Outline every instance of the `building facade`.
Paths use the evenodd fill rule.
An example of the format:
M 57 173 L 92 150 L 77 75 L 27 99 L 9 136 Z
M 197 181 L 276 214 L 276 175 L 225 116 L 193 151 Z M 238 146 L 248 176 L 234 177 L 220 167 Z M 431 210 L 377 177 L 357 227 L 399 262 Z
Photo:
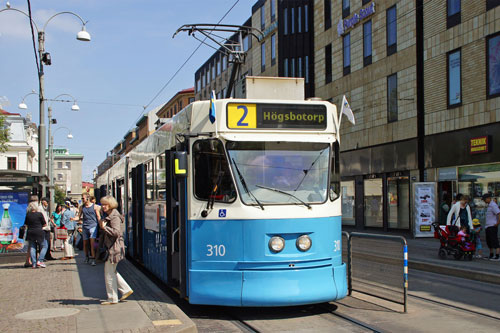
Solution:
M 156 114 L 159 121 L 156 123 L 160 124 L 162 118 L 171 118 L 185 107 L 194 101 L 194 87 L 184 89 L 176 93 L 168 102 L 164 104 Z
M 53 149 L 54 159 L 54 185 L 65 192 L 66 196 L 77 201 L 81 199 L 82 189 L 82 163 L 84 156 L 80 154 L 71 154 L 66 148 L 57 148 Z

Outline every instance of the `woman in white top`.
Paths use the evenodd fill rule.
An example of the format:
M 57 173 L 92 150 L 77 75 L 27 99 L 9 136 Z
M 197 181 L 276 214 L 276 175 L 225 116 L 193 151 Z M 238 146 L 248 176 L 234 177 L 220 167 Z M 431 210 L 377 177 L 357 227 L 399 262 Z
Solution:
M 468 232 L 473 229 L 472 223 L 472 219 L 470 207 L 468 204 L 469 198 L 467 195 L 464 195 L 453 205 L 448 213 L 447 220 L 447 225 L 452 225 L 452 219 L 453 215 L 455 216 L 454 220 L 456 221 L 453 225 L 457 225 L 460 229 L 461 226 L 465 226 L 468 228 Z

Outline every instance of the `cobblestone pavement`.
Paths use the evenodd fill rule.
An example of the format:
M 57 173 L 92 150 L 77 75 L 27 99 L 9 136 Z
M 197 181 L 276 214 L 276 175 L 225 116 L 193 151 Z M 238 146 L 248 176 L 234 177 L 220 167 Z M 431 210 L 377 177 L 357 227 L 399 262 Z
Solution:
M 81 256 L 71 260 L 48 261 L 47 268 L 24 268 L 22 262 L 0 264 L 0 327 L 2 332 L 163 332 L 197 332 L 194 323 L 155 285 L 129 262 L 125 260 L 119 264 L 118 270 L 134 290 L 134 294 L 125 302 L 110 306 L 100 306 L 100 300 L 105 298 L 103 264 L 93 267 L 83 263 Z M 61 256 L 63 252 L 54 252 L 55 257 Z

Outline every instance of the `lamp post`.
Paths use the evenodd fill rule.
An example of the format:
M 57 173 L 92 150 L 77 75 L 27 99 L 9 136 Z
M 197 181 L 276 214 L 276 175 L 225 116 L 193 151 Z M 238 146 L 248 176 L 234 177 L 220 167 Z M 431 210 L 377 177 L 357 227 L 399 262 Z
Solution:
M 62 127 L 58 127 L 54 132 L 53 135 L 49 136 L 49 172 L 50 176 L 49 181 L 50 205 L 50 211 L 52 212 L 55 208 L 55 199 L 54 176 L 54 156 L 53 152 L 54 140 L 53 136 L 58 130 L 62 129 L 66 129 L 69 133 L 67 136 L 68 140 L 73 138 L 73 136 L 70 129 L 64 126 L 60 126 Z M 49 112 L 49 116 L 51 113 L 51 107 L 48 108 Z M 50 127 L 50 122 L 49 124 L 49 129 Z
M 9 3 L 6 8 L 0 10 L 0 13 L 6 11 L 13 11 L 18 12 L 28 17 L 38 33 L 38 51 L 39 57 L 38 61 L 39 95 L 39 116 L 40 120 L 39 129 L 39 173 L 46 175 L 46 158 L 44 153 L 46 145 L 45 118 L 44 110 L 45 112 L 44 83 L 44 75 L 43 64 L 51 65 L 51 58 L 49 53 L 45 51 L 45 32 L 47 24 L 55 17 L 64 14 L 70 14 L 78 18 L 82 24 L 82 30 L 77 33 L 77 40 L 84 41 L 90 41 L 91 39 L 90 34 L 85 29 L 86 22 L 77 14 L 69 11 L 65 11 L 57 13 L 51 16 L 45 23 L 42 30 L 38 29 L 38 27 L 28 14 L 21 10 L 15 8 L 11 8 Z M 42 184 L 43 192 L 45 194 L 45 184 Z

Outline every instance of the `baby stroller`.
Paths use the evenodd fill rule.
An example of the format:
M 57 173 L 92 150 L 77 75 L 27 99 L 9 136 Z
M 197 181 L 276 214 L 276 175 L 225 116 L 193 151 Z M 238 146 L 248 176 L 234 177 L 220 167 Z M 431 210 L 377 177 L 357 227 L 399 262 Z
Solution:
M 457 226 L 453 225 L 440 226 L 437 222 L 432 223 L 434 230 L 434 238 L 440 239 L 440 248 L 438 252 L 439 259 L 446 259 L 449 255 L 453 256 L 456 260 L 460 260 L 462 257 L 466 260 L 472 260 L 473 256 L 475 252 L 475 242 L 471 241 L 468 236 L 464 241 L 461 240 L 461 236 L 458 235 L 459 230 Z

